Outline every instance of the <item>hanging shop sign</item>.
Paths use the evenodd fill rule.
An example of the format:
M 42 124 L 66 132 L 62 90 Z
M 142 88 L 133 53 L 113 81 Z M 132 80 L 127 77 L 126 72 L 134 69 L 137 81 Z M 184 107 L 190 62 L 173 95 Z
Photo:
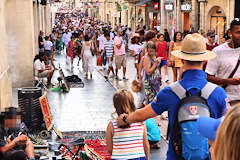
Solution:
M 148 4 L 144 4 L 140 5 L 140 7 L 146 7 L 147 5 Z
M 154 10 L 159 10 L 159 3 L 154 3 Z
M 164 10 L 169 11 L 173 11 L 174 7 L 173 3 L 167 3 L 165 4 L 164 5 Z
M 190 12 L 192 9 L 192 5 L 188 3 L 184 4 L 182 4 L 181 7 L 181 11 L 184 12 Z
M 122 9 L 126 11 L 127 9 L 128 11 L 128 7 L 127 4 L 124 4 L 122 8 Z

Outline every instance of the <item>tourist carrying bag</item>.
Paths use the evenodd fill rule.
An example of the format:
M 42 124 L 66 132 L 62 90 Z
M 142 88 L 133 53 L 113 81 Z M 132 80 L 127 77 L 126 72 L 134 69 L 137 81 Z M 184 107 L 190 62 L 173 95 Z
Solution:
M 233 77 L 237 70 L 240 64 L 240 57 L 239 55 L 238 61 L 235 67 L 232 72 L 229 76 L 228 79 L 230 78 L 234 78 Z M 225 88 L 229 85 L 223 85 L 222 88 L 225 89 L 227 89 Z
M 176 110 L 175 117 L 173 125 L 172 137 L 174 149 L 177 155 L 179 160 L 204 160 L 209 159 L 210 155 L 209 152 L 209 148 L 208 139 L 200 135 L 197 128 L 197 120 L 199 116 L 213 117 L 212 111 L 207 102 L 207 100 L 218 85 L 208 82 L 202 90 L 198 88 L 193 88 L 199 90 L 198 95 L 190 95 L 190 91 L 192 88 L 185 90 L 178 81 L 170 86 L 171 89 L 180 100 L 180 102 Z M 169 133 L 169 126 L 168 131 Z

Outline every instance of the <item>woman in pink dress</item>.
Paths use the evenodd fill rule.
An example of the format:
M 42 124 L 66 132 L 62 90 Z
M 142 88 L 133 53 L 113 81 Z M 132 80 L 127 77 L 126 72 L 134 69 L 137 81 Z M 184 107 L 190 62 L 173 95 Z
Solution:
M 71 71 L 73 71 L 73 60 L 77 54 L 76 50 L 77 44 L 75 41 L 73 36 L 71 37 L 71 41 L 69 41 L 68 46 L 67 52 L 68 50 L 67 57 L 68 55 L 71 59 Z

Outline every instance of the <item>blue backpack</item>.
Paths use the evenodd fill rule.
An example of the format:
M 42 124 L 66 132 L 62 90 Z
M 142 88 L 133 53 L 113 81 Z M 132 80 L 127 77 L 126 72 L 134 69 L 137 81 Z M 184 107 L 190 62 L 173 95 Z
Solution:
M 199 116 L 213 117 L 212 112 L 207 102 L 207 100 L 211 94 L 218 85 L 208 82 L 202 90 L 199 89 L 199 95 L 190 95 L 189 90 L 193 88 L 185 90 L 178 81 L 170 86 L 171 90 L 177 95 L 180 100 L 179 104 L 176 111 L 175 116 L 173 127 L 173 135 L 172 139 L 174 148 L 179 160 L 204 160 L 209 159 L 209 148 L 208 139 L 200 135 L 199 131 L 198 133 L 196 122 Z M 168 130 L 169 132 L 169 127 Z

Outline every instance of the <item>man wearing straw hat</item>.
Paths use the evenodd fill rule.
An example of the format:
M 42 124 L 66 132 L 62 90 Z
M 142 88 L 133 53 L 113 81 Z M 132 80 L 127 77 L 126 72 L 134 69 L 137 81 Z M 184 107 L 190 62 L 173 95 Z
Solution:
M 206 51 L 206 45 L 204 39 L 200 34 L 194 33 L 186 36 L 183 41 L 181 50 L 179 50 L 172 52 L 173 55 L 182 59 L 184 66 L 184 72 L 181 80 L 173 84 L 178 83 L 185 90 L 192 88 L 202 90 L 208 83 L 206 79 L 207 77 L 206 73 L 202 69 L 203 63 L 204 61 L 212 59 L 216 57 L 215 53 L 210 51 Z M 179 106 L 180 100 L 176 94 L 171 89 L 172 85 L 164 88 L 160 91 L 152 102 L 145 107 L 134 112 L 128 115 L 122 113 L 118 118 L 118 126 L 125 126 L 131 123 L 144 121 L 149 118 L 156 117 L 157 115 L 161 115 L 164 111 L 168 111 L 169 129 L 169 143 L 167 155 L 167 160 L 178 160 L 178 158 L 173 147 L 173 125 L 176 111 L 178 106 Z M 211 93 L 206 100 L 212 112 L 214 118 L 218 118 L 225 114 L 228 105 L 225 100 L 227 96 L 225 92 L 221 87 L 215 86 Z M 188 91 L 192 94 L 190 95 L 196 95 L 200 92 L 197 90 Z

